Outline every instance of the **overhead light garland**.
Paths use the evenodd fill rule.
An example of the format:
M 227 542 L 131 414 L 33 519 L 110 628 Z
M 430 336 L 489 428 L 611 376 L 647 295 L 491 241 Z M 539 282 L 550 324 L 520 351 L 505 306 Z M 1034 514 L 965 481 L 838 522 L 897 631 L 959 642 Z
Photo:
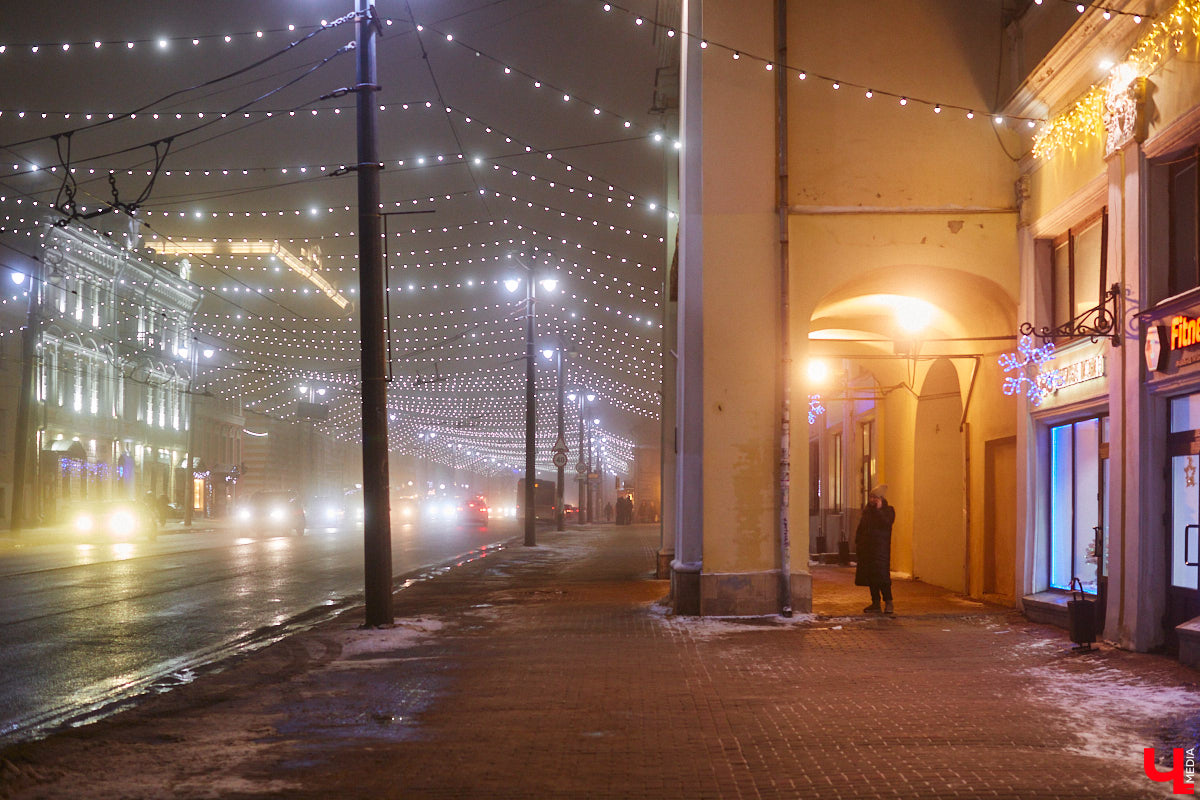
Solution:
M 616 11 L 633 18 L 635 25 L 639 27 L 648 26 L 657 28 L 670 38 L 683 35 L 703 51 L 721 51 L 732 59 L 761 67 L 765 75 L 772 75 L 777 68 L 795 76 L 800 82 L 812 79 L 826 83 L 835 92 L 847 87 L 862 93 L 865 99 L 870 100 L 876 96 L 887 98 L 901 107 L 921 105 L 940 115 L 948 109 L 958 112 L 957 116 L 972 120 L 978 115 L 981 119 L 990 116 L 995 124 L 1000 125 L 1013 121 L 1020 122 L 1032 127 L 1043 121 L 1041 117 L 1002 117 L 984 112 L 979 109 L 948 102 L 940 102 L 921 98 L 908 93 L 881 90 L 875 85 L 848 81 L 790 65 L 776 63 L 775 59 L 756 55 L 688 32 L 680 31 L 670 25 L 647 19 L 640 14 L 614 3 L 605 2 L 600 4 L 605 13 Z
M 15 55 L 22 52 L 32 55 L 73 54 L 115 47 L 126 51 L 148 46 L 160 51 L 169 51 L 173 45 L 184 43 L 194 48 L 212 42 L 230 45 L 246 42 L 262 42 L 268 35 L 319 30 L 329 24 L 329 20 L 322 20 L 318 25 L 299 26 L 292 24 L 275 28 L 264 28 L 247 31 L 117 39 L 75 40 L 55 43 L 15 42 L 0 43 L 0 55 Z M 393 20 L 386 20 L 387 25 L 393 25 Z

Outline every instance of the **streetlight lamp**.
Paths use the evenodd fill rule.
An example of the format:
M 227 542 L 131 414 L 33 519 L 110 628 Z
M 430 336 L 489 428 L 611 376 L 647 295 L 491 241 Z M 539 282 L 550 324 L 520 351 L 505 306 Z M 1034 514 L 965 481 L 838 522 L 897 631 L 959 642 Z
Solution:
M 594 432 L 600 421 L 597 417 L 589 420 L 588 431 L 587 462 L 588 466 L 587 486 L 588 502 L 588 522 L 593 522 L 596 516 L 595 506 L 599 499 L 598 484 L 594 484 L 592 476 L 594 468 L 593 455 Z
M 579 522 L 591 522 L 593 514 L 590 501 L 589 476 L 589 467 L 585 457 L 585 417 L 588 404 L 594 402 L 596 398 L 595 393 L 579 393 L 572 393 L 567 396 L 570 401 L 578 404 L 579 433 L 578 437 L 579 447 L 579 458 L 576 465 L 578 480 L 578 490 Z
M 432 471 L 430 467 L 431 447 L 432 441 L 436 436 L 436 432 L 432 431 L 424 431 L 417 434 L 418 438 L 422 441 L 421 453 L 422 469 L 423 475 L 421 483 L 420 492 L 422 499 L 428 496 L 429 490 L 432 484 L 430 477 Z
M 534 281 L 532 268 L 523 265 L 529 274 L 523 281 L 526 287 L 526 396 L 525 425 L 526 431 L 524 505 L 524 546 L 536 546 L 535 532 L 534 485 L 536 478 L 535 455 L 535 436 L 536 432 L 535 411 L 535 388 L 534 327 L 536 292 L 535 286 L 540 283 L 546 291 L 552 292 L 557 284 L 557 280 L 549 278 Z M 509 278 L 504 281 L 504 286 L 511 294 L 522 284 L 522 278 Z
M 215 353 L 214 348 L 201 348 L 194 334 L 188 347 L 179 348 L 177 352 L 180 357 L 189 358 L 190 366 L 188 389 L 189 408 L 188 437 L 188 445 L 185 463 L 185 477 L 187 481 L 184 514 L 184 527 L 192 527 L 196 502 L 194 462 L 195 453 L 196 405 L 198 395 L 196 388 L 199 354 L 203 353 L 205 359 L 210 359 Z
M 320 471 L 328 467 L 327 448 L 318 448 L 318 441 L 315 432 L 315 422 L 328 420 L 328 408 L 320 403 L 319 398 L 324 398 L 328 390 L 324 387 L 319 387 L 309 384 L 302 384 L 297 388 L 301 398 L 296 417 L 305 421 L 307 436 L 307 453 L 296 460 L 305 466 L 301 471 L 303 491 L 307 497 L 323 494 L 320 476 Z
M 562 349 L 548 348 L 542 350 L 543 357 L 549 359 L 556 357 L 557 432 L 557 437 L 554 449 L 554 463 L 557 468 L 556 495 L 556 530 L 561 531 L 565 530 L 565 521 L 564 498 L 565 468 L 567 461 L 567 450 L 565 442 L 564 417 L 564 362 Z
M 27 295 L 28 299 L 26 323 L 22 332 L 20 393 L 17 404 L 16 436 L 14 446 L 12 497 L 10 528 L 13 532 L 19 532 L 24 525 L 27 512 L 25 501 L 29 461 L 29 446 L 35 401 L 35 387 L 38 371 L 36 359 L 41 333 L 41 307 L 43 287 L 42 282 L 31 275 Z M 9 277 L 15 285 L 24 284 L 25 274 L 13 269 Z

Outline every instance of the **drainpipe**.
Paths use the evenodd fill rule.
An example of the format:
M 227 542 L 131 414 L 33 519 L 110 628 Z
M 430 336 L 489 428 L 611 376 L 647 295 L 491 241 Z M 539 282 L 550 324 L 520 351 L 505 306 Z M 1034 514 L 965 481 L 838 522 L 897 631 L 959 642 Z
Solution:
M 790 541 L 789 522 L 790 500 L 790 383 L 791 379 L 789 250 L 788 211 L 789 206 L 788 159 L 788 103 L 786 74 L 787 52 L 787 0 L 775 0 L 774 6 L 777 168 L 777 200 L 779 235 L 780 299 L 780 422 L 779 503 L 779 543 L 781 563 L 781 616 L 792 617 L 790 569 Z

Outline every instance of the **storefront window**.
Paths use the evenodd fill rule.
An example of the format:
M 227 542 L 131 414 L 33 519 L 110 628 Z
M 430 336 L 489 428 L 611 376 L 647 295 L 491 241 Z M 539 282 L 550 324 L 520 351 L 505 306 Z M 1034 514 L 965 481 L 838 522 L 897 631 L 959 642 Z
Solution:
M 1170 476 L 1172 504 L 1170 540 L 1170 569 L 1172 586 L 1192 590 L 1200 587 L 1200 524 L 1200 456 L 1194 453 L 1196 431 L 1200 431 L 1200 393 L 1172 399 L 1170 403 L 1171 435 L 1169 444 L 1171 457 Z
M 1050 500 L 1049 585 L 1054 588 L 1069 589 L 1073 578 L 1078 578 L 1086 591 L 1096 593 L 1100 562 L 1103 557 L 1107 482 L 1107 447 L 1101 440 L 1102 418 L 1092 418 L 1052 427 L 1050 431 Z
M 1179 433 L 1200 430 L 1200 393 L 1172 399 L 1170 405 L 1171 433 Z

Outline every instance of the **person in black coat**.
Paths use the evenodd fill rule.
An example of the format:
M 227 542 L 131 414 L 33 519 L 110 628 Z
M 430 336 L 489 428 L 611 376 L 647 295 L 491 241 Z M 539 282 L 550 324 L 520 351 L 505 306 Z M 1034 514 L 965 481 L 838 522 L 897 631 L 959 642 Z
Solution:
M 871 604 L 863 610 L 868 613 L 882 612 L 888 614 L 894 613 L 890 573 L 890 549 L 892 527 L 895 519 L 895 510 L 886 500 L 887 484 L 881 484 L 871 490 L 856 531 L 856 553 L 857 561 L 855 585 L 870 587 Z M 880 605 L 881 597 L 885 605 Z

